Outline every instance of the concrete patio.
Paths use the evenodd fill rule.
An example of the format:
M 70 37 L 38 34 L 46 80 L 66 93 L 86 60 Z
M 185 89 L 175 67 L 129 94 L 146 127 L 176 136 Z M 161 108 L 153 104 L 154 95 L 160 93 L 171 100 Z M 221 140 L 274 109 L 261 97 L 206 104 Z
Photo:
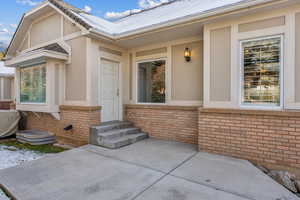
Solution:
M 246 200 L 297 200 L 298 198 L 264 174 L 250 163 L 246 161 L 198 152 L 195 146 L 181 143 L 148 139 L 118 150 L 111 150 L 89 145 L 31 162 L 24 165 L 0 171 L 0 183 L 14 195 L 16 199 L 21 200 L 120 200 Z

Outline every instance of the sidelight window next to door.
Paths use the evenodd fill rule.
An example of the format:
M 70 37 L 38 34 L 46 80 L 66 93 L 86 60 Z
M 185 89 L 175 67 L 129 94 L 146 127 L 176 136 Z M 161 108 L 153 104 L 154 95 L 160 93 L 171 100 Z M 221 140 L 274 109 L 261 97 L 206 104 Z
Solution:
M 154 60 L 156 61 L 151 61 L 138 63 L 138 103 L 165 103 L 166 101 L 166 85 L 165 81 L 166 61 L 164 60 Z

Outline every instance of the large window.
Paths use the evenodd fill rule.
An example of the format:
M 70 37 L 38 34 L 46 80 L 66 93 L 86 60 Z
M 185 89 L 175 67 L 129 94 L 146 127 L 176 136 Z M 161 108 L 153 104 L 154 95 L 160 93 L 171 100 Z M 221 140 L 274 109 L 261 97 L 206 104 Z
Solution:
M 280 106 L 281 102 L 280 101 L 281 94 L 280 90 L 281 74 L 281 37 L 280 36 L 276 37 L 268 38 L 249 41 L 244 41 L 241 43 L 242 49 L 242 103 L 245 105 L 253 105 Z
M 20 102 L 23 103 L 45 103 L 46 101 L 46 67 L 42 65 L 43 66 L 39 66 L 23 68 L 20 71 Z
M 156 61 L 147 62 L 139 63 L 138 66 L 138 102 L 141 103 L 165 103 L 165 94 L 166 90 L 165 83 L 165 72 L 166 64 L 165 60 L 158 60 Z

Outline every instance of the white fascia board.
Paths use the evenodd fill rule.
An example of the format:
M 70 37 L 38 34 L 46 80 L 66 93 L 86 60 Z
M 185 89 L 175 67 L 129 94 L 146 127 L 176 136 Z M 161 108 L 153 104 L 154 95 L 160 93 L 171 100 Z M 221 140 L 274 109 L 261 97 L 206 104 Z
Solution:
M 94 28 L 90 30 L 89 31 L 96 34 L 104 36 L 113 40 L 118 40 L 135 35 L 141 34 L 157 30 L 157 29 L 162 28 L 174 26 L 181 24 L 187 23 L 192 21 L 205 19 L 206 18 L 226 13 L 233 12 L 237 10 L 254 6 L 261 4 L 264 4 L 272 2 L 285 2 L 290 0 L 257 0 L 255 1 L 251 0 L 247 0 L 249 1 L 239 3 L 234 5 L 226 6 L 219 8 L 214 9 L 188 16 L 164 22 L 146 27 L 139 28 L 134 30 L 132 30 L 125 32 L 116 33 L 110 32 L 110 33 L 102 31 L 98 29 Z M 120 29 L 122 29 L 121 26 Z
M 51 4 L 47 1 L 44 2 L 41 3 L 41 4 L 27 12 L 24 16 L 25 17 L 26 17 L 32 14 L 45 7 Z
M 34 60 L 40 58 L 49 58 L 56 59 L 60 60 L 67 61 L 69 56 L 65 54 L 62 53 L 45 50 L 43 50 L 43 51 L 27 53 L 28 54 L 21 55 L 9 60 L 6 60 L 5 63 L 6 66 L 17 67 L 18 64 L 31 60 Z

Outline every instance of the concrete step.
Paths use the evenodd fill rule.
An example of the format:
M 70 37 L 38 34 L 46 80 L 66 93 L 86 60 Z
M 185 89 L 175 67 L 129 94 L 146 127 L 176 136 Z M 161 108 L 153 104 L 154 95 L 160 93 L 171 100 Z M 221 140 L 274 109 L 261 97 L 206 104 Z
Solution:
M 115 149 L 123 147 L 137 142 L 145 139 L 148 138 L 148 134 L 146 133 L 138 133 L 136 134 L 126 135 L 119 137 L 111 139 L 106 139 L 101 141 L 100 140 L 98 145 L 104 147 L 112 149 Z
M 105 132 L 102 132 L 98 133 L 98 138 L 102 139 L 100 140 L 111 139 L 119 137 L 126 135 L 135 134 L 140 132 L 140 129 L 138 128 L 134 128 L 135 127 L 131 128 L 117 129 L 115 129 Z
M 135 127 L 134 127 L 133 123 L 125 121 L 114 121 L 110 122 L 105 122 L 98 126 L 95 126 L 91 127 L 90 136 L 90 144 L 104 147 L 112 149 L 120 148 L 121 147 L 132 144 L 141 140 L 148 138 L 148 134 L 146 133 L 142 133 L 140 129 Z
M 125 121 L 114 121 L 110 122 L 107 122 L 103 123 L 99 126 L 93 126 L 91 127 L 91 131 L 95 133 L 102 133 L 115 129 L 120 129 L 133 127 L 133 123 Z
M 32 145 L 36 145 L 51 144 L 55 143 L 56 141 L 55 135 L 53 133 L 44 131 L 36 130 L 26 130 L 24 131 L 18 131 L 16 134 L 17 141 L 24 143 L 27 143 Z

